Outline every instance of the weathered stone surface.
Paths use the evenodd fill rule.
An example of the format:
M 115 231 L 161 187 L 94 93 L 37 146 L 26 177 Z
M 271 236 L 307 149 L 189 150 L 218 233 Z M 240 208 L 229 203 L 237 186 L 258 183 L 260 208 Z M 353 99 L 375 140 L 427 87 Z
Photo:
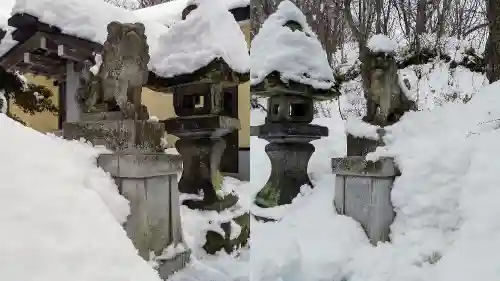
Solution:
M 173 258 L 161 261 L 159 261 L 160 263 L 158 267 L 158 272 L 160 276 L 163 280 L 168 280 L 169 277 L 174 273 L 178 271 L 183 268 L 189 263 L 191 255 L 191 250 L 186 250 L 186 251 L 178 254 L 173 257 Z
M 301 186 L 306 184 L 312 186 L 307 173 L 307 168 L 310 158 L 315 150 L 314 146 L 309 142 L 328 135 L 328 128 L 323 126 L 300 123 L 278 122 L 267 122 L 258 129 L 259 137 L 270 142 L 265 149 L 270 159 L 272 167 L 270 178 L 264 187 L 257 195 L 255 199 L 255 204 L 263 208 L 267 208 L 290 203 L 297 196 L 300 191 Z
M 98 112 L 100 105 L 105 105 L 105 111 L 110 110 L 114 111 L 117 109 L 122 113 L 125 119 L 147 120 L 149 117 L 147 110 L 141 103 L 142 86 L 147 82 L 149 74 L 148 65 L 150 59 L 149 50 L 145 33 L 145 26 L 141 23 L 128 23 L 110 22 L 107 27 L 108 35 L 102 49 L 102 63 L 100 64 L 98 73 L 95 77 L 89 70 L 89 63 L 87 62 L 86 68 L 81 79 L 81 87 L 78 92 L 78 99 L 81 109 L 85 112 Z
M 240 128 L 240 124 L 238 119 L 224 116 L 214 115 L 197 115 L 195 116 L 188 116 L 168 119 L 163 121 L 168 132 L 168 133 L 179 137 L 202 138 L 221 137 L 231 132 Z
M 172 155 L 160 153 L 142 153 L 140 154 L 101 154 L 98 158 L 98 165 L 111 175 L 112 177 L 129 178 L 146 178 L 182 172 L 182 163 L 180 155 Z
M 224 99 L 223 86 L 220 84 L 215 84 L 207 82 L 201 82 L 197 83 L 193 83 L 181 85 L 178 86 L 173 89 L 174 109 L 177 116 L 209 115 L 213 114 L 214 115 L 220 114 L 223 110 L 224 104 Z
M 356 137 L 348 133 L 347 136 L 347 156 L 365 156 L 370 153 L 375 151 L 377 147 L 385 145 L 384 144 L 382 140 L 374 140 L 363 138 Z
M 265 122 L 280 122 L 303 123 L 309 123 L 313 121 L 314 115 L 314 109 L 313 102 L 312 98 L 299 95 L 275 95 L 271 96 L 268 100 L 268 115 Z
M 334 174 L 347 175 L 359 176 L 360 175 L 372 177 L 391 177 L 401 175 L 397 167 L 391 158 L 383 158 L 378 161 L 374 162 L 370 161 L 366 161 L 364 156 L 352 156 L 344 158 L 332 158 L 332 169 Z
M 181 138 L 176 143 L 176 147 L 183 160 L 183 173 L 179 183 L 179 188 L 180 192 L 190 194 L 199 194 L 201 190 L 204 196 L 203 205 L 209 205 L 218 201 L 216 193 L 216 188 L 213 183 L 218 171 L 221 158 L 225 147 L 225 143 L 223 139 L 194 138 Z
M 270 143 L 266 145 L 265 150 L 271 161 L 272 168 L 270 177 L 264 188 L 256 195 L 255 204 L 263 208 L 275 207 L 279 205 L 290 204 L 295 197 L 300 193 L 300 187 L 306 184 L 312 186 L 307 173 L 307 165 L 315 149 L 313 145 L 309 143 Z
M 145 121 L 123 120 L 111 121 L 113 120 L 103 120 L 105 121 L 94 122 L 90 121 L 84 122 L 67 123 L 63 124 L 63 137 L 66 139 L 78 139 L 83 138 L 95 145 L 103 145 L 107 148 L 114 151 L 120 151 L 125 153 L 142 152 L 156 152 L 163 151 L 161 140 L 164 134 L 164 126 L 162 123 Z
M 266 123 L 258 128 L 259 138 L 261 138 L 271 142 L 308 142 L 319 139 L 324 136 L 328 136 L 328 128 L 323 126 L 299 123 Z
M 417 109 L 415 103 L 407 98 L 402 89 L 400 83 L 397 71 L 398 71 L 395 58 L 392 54 L 373 52 L 367 50 L 362 52 L 361 59 L 362 60 L 361 71 L 363 82 L 364 93 L 366 101 L 367 111 L 363 119 L 364 121 L 373 125 L 384 126 L 392 125 L 400 119 L 405 112 Z
M 125 227 L 128 235 L 143 258 L 147 260 L 151 251 L 160 256 L 163 250 L 169 245 L 183 242 L 180 217 L 179 194 L 177 186 L 177 174 L 180 170 L 180 161 L 179 157 L 163 154 L 151 155 L 123 155 L 103 154 L 98 159 L 98 165 L 105 169 L 112 168 L 108 171 L 113 174 L 121 194 L 130 201 L 131 214 L 128 218 Z M 135 171 L 144 169 L 141 164 L 144 159 L 148 159 L 148 165 L 156 172 L 148 174 Z M 155 162 L 150 160 L 156 157 L 156 162 L 165 167 L 170 167 L 170 169 L 160 168 L 152 168 Z M 110 164 L 114 161 L 119 161 L 123 159 L 127 164 L 123 166 Z M 168 165 L 164 162 L 173 162 Z
M 247 245 L 250 232 L 250 217 L 248 213 L 247 213 L 233 219 L 234 222 L 238 224 L 241 228 L 241 232 L 235 239 L 231 239 L 231 231 L 230 222 L 225 222 L 220 224 L 220 226 L 223 230 L 225 234 L 223 238 L 219 233 L 212 231 L 207 231 L 206 236 L 206 242 L 203 247 L 208 254 L 214 254 L 219 251 L 223 250 L 227 253 L 232 253 L 236 249 L 241 247 Z
M 395 215 L 390 197 L 392 185 L 394 181 L 395 177 L 399 175 L 399 171 L 391 158 L 384 158 L 374 163 L 365 161 L 363 157 L 348 157 L 332 159 L 333 171 L 336 175 L 334 205 L 338 213 L 349 216 L 356 220 L 361 224 L 372 244 L 375 245 L 379 242 L 384 242 L 389 240 L 389 235 L 390 227 Z

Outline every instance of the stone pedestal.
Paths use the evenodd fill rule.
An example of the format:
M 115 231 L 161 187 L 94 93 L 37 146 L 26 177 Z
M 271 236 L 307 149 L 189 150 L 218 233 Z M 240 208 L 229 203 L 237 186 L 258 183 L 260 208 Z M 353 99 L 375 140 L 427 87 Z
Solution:
M 400 174 L 392 158 L 383 158 L 376 162 L 367 162 L 363 156 L 349 156 L 345 158 L 336 158 L 332 159 L 332 164 L 333 172 L 336 176 L 334 206 L 339 214 L 350 216 L 361 224 L 372 244 L 375 245 L 379 242 L 389 241 L 389 231 L 395 215 L 391 201 L 391 190 L 395 177 Z
M 177 174 L 182 170 L 182 162 L 179 156 L 165 154 L 157 151 L 162 151 L 160 140 L 164 133 L 164 127 L 163 123 L 125 119 L 120 120 L 117 111 L 83 115 L 85 121 L 63 124 L 63 136 L 67 139 L 78 139 L 83 138 L 95 145 L 103 145 L 115 153 L 102 154 L 98 157 L 97 164 L 114 178 L 120 193 L 129 200 L 131 213 L 124 225 L 127 234 L 144 259 L 149 260 L 151 251 L 157 256 L 161 256 L 164 249 L 171 245 L 184 245 L 182 235 Z M 167 259 L 161 259 L 158 269 L 162 278 L 166 279 L 175 271 L 182 269 L 189 262 L 190 250 L 184 246 L 187 250 Z
M 97 163 L 102 169 L 110 173 L 117 183 L 120 193 L 130 201 L 131 214 L 128 218 L 124 228 L 143 258 L 148 260 L 150 252 L 154 252 L 157 256 L 161 255 L 163 250 L 169 245 L 183 243 L 182 238 L 179 202 L 179 194 L 177 186 L 177 175 L 182 169 L 182 163 L 179 156 L 159 153 L 143 153 L 139 154 L 100 154 Z
M 257 195 L 255 199 L 255 204 L 262 208 L 274 207 L 279 205 L 290 204 L 295 197 L 300 193 L 300 187 L 307 184 L 312 186 L 307 173 L 307 168 L 310 158 L 315 150 L 314 146 L 309 142 L 328 135 L 328 129 L 322 126 L 299 123 L 267 123 L 259 127 L 259 138 L 263 138 L 270 142 L 265 149 L 270 159 L 272 167 L 270 178 L 265 186 Z
M 375 140 L 363 138 L 356 137 L 348 133 L 347 134 L 347 155 L 350 156 L 365 156 L 370 153 L 375 151 L 377 147 L 382 146 L 384 145 L 383 141 L 379 140 Z
M 102 145 L 111 150 L 125 153 L 146 152 L 162 152 L 163 148 L 161 144 L 161 140 L 165 131 L 163 123 L 145 121 L 127 120 L 112 120 L 91 121 L 83 121 L 63 124 L 63 137 L 66 139 L 78 139 L 83 138 L 89 141 L 94 145 Z M 83 118 L 90 118 L 86 116 Z

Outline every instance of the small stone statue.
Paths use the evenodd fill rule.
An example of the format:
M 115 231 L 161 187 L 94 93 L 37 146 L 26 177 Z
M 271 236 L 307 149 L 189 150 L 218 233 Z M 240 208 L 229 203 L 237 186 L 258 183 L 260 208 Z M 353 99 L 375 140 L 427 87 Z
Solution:
M 398 121 L 405 112 L 412 110 L 417 110 L 415 103 L 407 98 L 400 86 L 398 77 L 396 61 L 392 54 L 380 52 L 372 52 L 367 50 L 363 58 L 363 63 L 361 67 L 363 81 L 364 93 L 367 104 L 367 111 L 363 120 L 373 125 L 384 126 L 391 125 Z
M 83 71 L 81 78 L 81 86 L 78 92 L 78 101 L 81 107 L 84 112 L 92 112 L 99 111 L 98 105 L 105 105 L 105 110 L 116 111 L 121 111 L 126 119 L 132 119 L 145 120 L 149 119 L 149 115 L 145 106 L 141 104 L 142 88 L 147 81 L 149 72 L 147 65 L 150 59 L 144 25 L 141 23 L 126 23 L 112 22 L 107 26 L 108 34 L 107 39 L 103 46 L 102 55 L 102 62 L 99 68 L 97 75 L 93 75 L 90 70 L 90 62 L 87 62 Z

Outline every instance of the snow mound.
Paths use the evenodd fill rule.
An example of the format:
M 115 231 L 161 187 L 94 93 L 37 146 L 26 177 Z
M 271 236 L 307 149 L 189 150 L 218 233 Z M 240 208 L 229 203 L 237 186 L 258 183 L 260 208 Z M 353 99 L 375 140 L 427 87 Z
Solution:
M 355 137 L 361 138 L 365 138 L 373 140 L 378 140 L 380 139 L 378 131 L 380 127 L 372 125 L 363 121 L 359 118 L 349 118 L 346 122 L 345 128 L 345 132 Z
M 376 34 L 370 38 L 367 44 L 368 50 L 369 48 L 372 52 L 393 53 L 394 53 L 398 47 L 398 46 L 397 42 L 382 34 Z
M 279 72 L 282 80 L 286 83 L 290 80 L 300 83 L 306 84 L 318 89 L 330 89 L 334 83 L 333 71 L 329 64 L 326 53 L 323 49 L 317 37 L 308 24 L 305 16 L 292 2 L 285 0 L 280 3 L 276 12 L 270 16 L 263 24 L 258 33 L 253 40 L 250 48 L 251 58 L 251 83 L 254 85 L 261 83 L 269 74 L 275 71 Z M 285 26 L 290 21 L 294 21 L 301 25 L 303 31 L 294 31 Z
M 175 24 L 169 29 L 169 32 L 161 36 L 158 40 L 162 46 L 167 46 L 157 53 L 153 53 L 149 66 L 154 72 L 163 77 L 171 77 L 184 74 L 190 74 L 207 65 L 215 59 L 220 58 L 224 60 L 233 70 L 239 73 L 245 73 L 249 72 L 250 60 L 246 41 L 243 32 L 231 13 L 227 9 L 221 0 L 214 0 L 210 1 L 202 0 L 196 0 L 192 2 L 198 4 L 198 7 L 189 14 L 186 19 Z
M 129 213 L 127 200 L 119 195 L 113 179 L 95 164 L 96 156 L 103 151 L 77 141 L 70 142 L 51 135 L 44 135 L 20 124 L 2 114 L 0 114 L 0 191 L 1 210 L 0 221 L 3 230 L 0 234 L 0 246 L 2 270 L 0 270 L 0 280 L 51 281 L 83 280 L 88 281 L 120 281 L 129 280 L 160 281 L 157 273 L 140 257 L 120 224 L 124 221 Z
M 408 112 L 397 124 L 386 128 L 384 139 L 386 146 L 369 156 L 373 159 L 383 156 L 393 156 L 402 172 L 402 176 L 396 179 L 392 193 L 392 200 L 397 214 L 391 229 L 391 243 L 381 243 L 376 247 L 371 245 L 358 223 L 347 217 L 336 214 L 333 205 L 335 177 L 329 173 L 316 174 L 312 170 L 312 181 L 316 185 L 311 194 L 297 198 L 287 209 L 287 213 L 279 223 L 266 223 L 252 222 L 252 273 L 256 280 L 319 281 L 335 280 L 364 281 L 437 281 L 470 280 L 481 276 L 481 280 L 495 281 L 500 279 L 498 267 L 500 240 L 500 222 L 496 219 L 500 214 L 500 206 L 497 200 L 500 196 L 498 167 L 500 163 L 494 157 L 500 153 L 498 143 L 500 139 L 500 82 L 482 88 L 467 104 L 446 104 L 431 111 Z M 255 170 L 260 178 L 269 174 L 269 165 L 265 165 L 263 142 L 252 143 L 252 179 Z M 331 135 L 330 141 L 316 144 L 316 153 L 320 154 L 336 146 L 339 158 L 344 152 L 337 143 L 345 144 L 345 134 Z M 256 180 L 255 191 L 263 186 L 264 180 Z
M 192 0 L 174 0 L 168 2 L 140 9 L 133 11 L 133 13 L 141 19 L 146 20 L 154 20 L 166 25 L 170 26 L 175 23 L 182 20 L 182 11 L 188 6 L 192 3 Z M 249 6 L 251 1 L 247 0 L 223 0 L 222 2 L 228 10 Z

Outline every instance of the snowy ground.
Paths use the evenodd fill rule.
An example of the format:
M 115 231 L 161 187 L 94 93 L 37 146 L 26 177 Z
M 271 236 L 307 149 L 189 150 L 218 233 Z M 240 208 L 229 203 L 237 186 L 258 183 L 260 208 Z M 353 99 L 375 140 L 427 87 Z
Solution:
M 497 218 L 500 214 L 500 205 L 496 202 L 500 195 L 498 185 L 500 177 L 495 155 L 499 155 L 500 127 L 500 82 L 483 88 L 468 104 L 446 104 L 431 111 L 423 111 L 406 115 L 400 123 L 388 129 L 386 150 L 378 151 L 377 155 L 394 156 L 404 175 L 396 180 L 392 196 L 397 214 L 392 230 L 392 242 L 371 246 L 360 227 L 354 220 L 336 214 L 332 204 L 334 193 L 334 178 L 331 174 L 328 159 L 333 156 L 343 156 L 345 152 L 345 136 L 342 131 L 343 121 L 335 116 L 330 120 L 321 119 L 316 121 L 330 127 L 330 137 L 315 143 L 316 149 L 309 170 L 312 180 L 316 186 L 313 190 L 307 190 L 287 207 L 280 223 L 261 223 L 252 221 L 251 266 L 251 280 L 266 281 L 422 281 L 475 280 L 480 276 L 481 280 L 500 280 L 499 252 L 500 240 L 500 222 Z M 270 164 L 264 152 L 265 141 L 254 138 L 251 145 L 252 155 L 252 189 L 256 192 L 264 185 L 269 174 Z M 261 119 L 263 113 L 257 113 L 254 119 Z
M 157 274 L 148 264 L 138 256 L 136 250 L 120 225 L 129 213 L 128 202 L 118 194 L 113 180 L 103 171 L 95 166 L 95 158 L 100 150 L 79 142 L 69 142 L 53 136 L 44 135 L 20 124 L 0 113 L 0 223 L 2 231 L 0 233 L 0 280 L 47 281 L 131 281 L 135 280 L 148 281 L 159 281 Z

